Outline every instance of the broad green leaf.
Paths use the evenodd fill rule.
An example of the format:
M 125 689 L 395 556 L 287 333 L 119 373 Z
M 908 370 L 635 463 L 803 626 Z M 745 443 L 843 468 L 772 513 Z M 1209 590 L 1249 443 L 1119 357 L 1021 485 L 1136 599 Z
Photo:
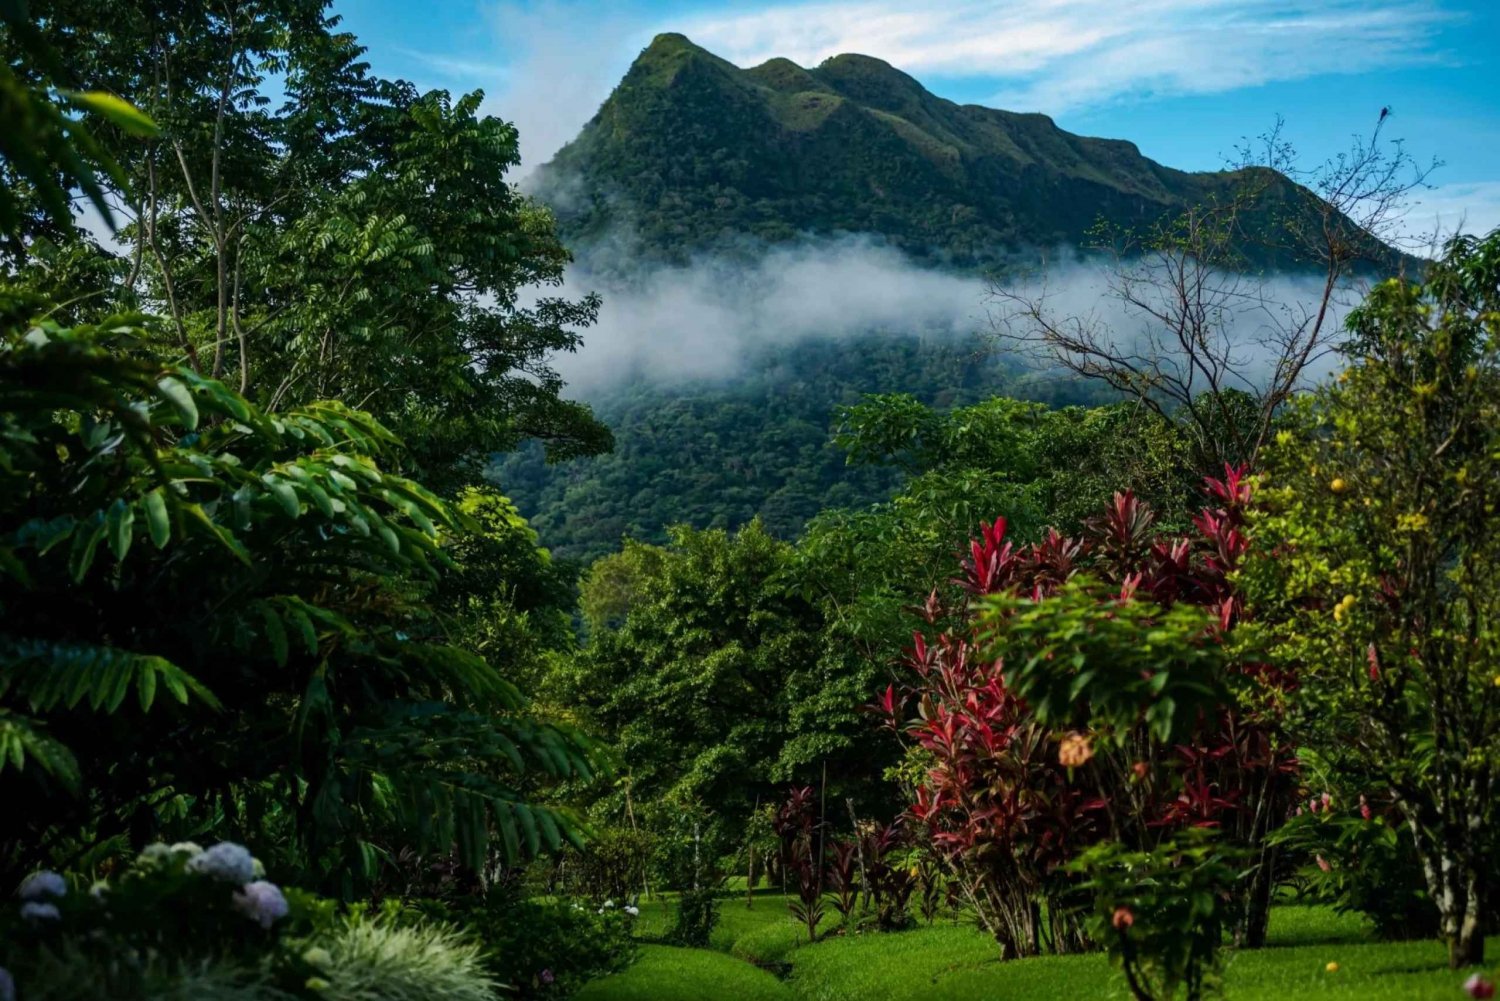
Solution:
M 158 549 L 164 548 L 169 540 L 171 532 L 164 492 L 159 486 L 145 495 L 143 503 L 145 509 L 150 537 Z
M 106 517 L 109 545 L 117 561 L 123 562 L 133 540 L 133 528 L 136 510 L 122 499 L 116 499 L 110 508 Z
M 147 115 L 123 99 L 107 92 L 99 91 L 80 92 L 76 91 L 62 91 L 63 95 L 75 106 L 97 113 L 129 134 L 140 137 L 155 137 L 159 131 L 154 121 Z
M 169 376 L 162 379 L 158 385 L 158 394 L 175 409 L 188 430 L 196 430 L 198 423 L 198 409 L 190 391 L 179 379 Z

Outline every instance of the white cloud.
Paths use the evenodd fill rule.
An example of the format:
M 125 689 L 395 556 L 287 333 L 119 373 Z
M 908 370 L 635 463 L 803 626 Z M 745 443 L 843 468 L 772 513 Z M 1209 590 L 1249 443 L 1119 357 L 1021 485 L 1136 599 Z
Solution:
M 856 52 L 879 57 L 910 73 L 991 78 L 998 82 L 993 105 L 1052 114 L 1134 96 L 1209 93 L 1326 73 L 1350 73 L 1435 62 L 1430 35 L 1449 16 L 1426 0 L 1026 0 L 917 5 L 889 0 L 851 0 L 831 3 L 788 4 L 727 16 L 702 16 L 681 28 L 697 42 L 741 65 L 753 65 L 778 54 L 810 66 L 839 53 Z
M 602 289 L 605 297 L 597 325 L 584 331 L 585 345 L 577 354 L 558 355 L 553 361 L 572 389 L 585 397 L 624 380 L 649 379 L 660 382 L 733 377 L 752 353 L 766 345 L 795 343 L 810 338 L 838 339 L 875 330 L 947 338 L 983 330 L 987 323 L 983 307 L 984 285 L 980 280 L 916 267 L 897 251 L 867 238 L 850 238 L 809 240 L 766 248 L 747 247 L 742 255 L 700 257 L 689 265 L 648 268 L 622 282 L 611 278 L 617 271 L 612 261 L 583 259 L 570 269 L 562 295 Z
M 523 176 L 542 163 L 573 138 L 598 109 L 638 53 L 650 41 L 651 29 L 628 11 L 618 11 L 572 0 L 545 0 L 541 3 L 503 0 L 486 6 L 486 18 L 498 46 L 513 57 L 505 60 L 505 74 L 487 94 L 484 111 L 516 124 L 520 136 Z
M 1445 237 L 1457 232 L 1484 235 L 1500 226 L 1500 180 L 1442 184 L 1431 190 L 1416 193 L 1402 220 L 1404 230 L 1414 235 L 1438 234 Z

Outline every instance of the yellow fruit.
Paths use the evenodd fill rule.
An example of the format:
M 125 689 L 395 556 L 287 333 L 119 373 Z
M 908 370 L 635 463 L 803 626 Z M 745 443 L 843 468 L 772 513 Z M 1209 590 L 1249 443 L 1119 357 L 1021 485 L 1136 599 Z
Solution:
M 1336 494 L 1341 494 L 1347 490 L 1347 482 L 1341 478 L 1334 478 L 1330 484 L 1331 491 Z
M 1325 968 L 1328 973 L 1336 973 L 1340 969 L 1338 962 L 1328 962 Z

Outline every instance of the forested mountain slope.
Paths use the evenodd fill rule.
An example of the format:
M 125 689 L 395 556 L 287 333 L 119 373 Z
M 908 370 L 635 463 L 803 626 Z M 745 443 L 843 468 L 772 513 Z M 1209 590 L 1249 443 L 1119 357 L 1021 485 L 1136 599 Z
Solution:
M 601 292 L 638 295 L 642 277 L 707 261 L 752 267 L 783 246 L 833 246 L 841 233 L 897 251 L 921 273 L 964 274 L 1036 263 L 1038 253 L 1108 239 L 1148 241 L 1188 210 L 1217 205 L 1213 225 L 1225 227 L 1222 263 L 1260 269 L 1321 269 L 1306 239 L 1339 229 L 1360 254 L 1383 259 L 1389 250 L 1305 187 L 1268 168 L 1193 173 L 1158 165 L 1128 141 L 1074 136 L 1042 116 L 945 101 L 881 59 L 843 54 L 810 69 L 780 58 L 743 70 L 674 33 L 650 43 L 581 133 L 536 173 L 531 189 L 557 213 L 559 230 Z M 592 393 L 592 402 L 617 435 L 614 455 L 547 467 L 535 449 L 504 458 L 493 472 L 549 544 L 568 557 L 593 557 L 614 547 L 622 535 L 659 541 L 669 523 L 734 528 L 759 515 L 774 533 L 789 538 L 820 508 L 865 505 L 886 496 L 896 480 L 890 471 L 848 468 L 828 436 L 838 407 L 871 392 L 909 392 L 927 402 L 962 404 L 998 393 L 1052 399 L 1060 389 L 1019 384 L 1003 360 L 972 361 L 973 345 L 915 339 L 921 324 L 901 318 L 881 328 L 903 332 L 830 341 L 826 330 L 792 341 L 771 328 L 736 381 L 665 384 L 651 379 Z M 1073 403 L 1098 389 L 1076 386 L 1061 391 Z
M 589 560 L 617 548 L 622 536 L 661 542 L 669 524 L 735 528 L 758 516 L 776 536 L 793 539 L 810 517 L 828 507 L 862 507 L 887 497 L 899 480 L 893 469 L 846 465 L 844 453 L 831 439 L 836 408 L 876 392 L 906 392 L 939 407 L 967 405 L 1000 393 L 1059 403 L 1092 402 L 1086 386 L 1029 381 L 1011 370 L 979 342 L 874 333 L 845 341 L 811 341 L 764 348 L 733 381 L 624 385 L 594 400 L 597 415 L 614 429 L 616 447 L 609 455 L 547 466 L 539 446 L 505 456 L 490 470 L 557 557 Z
M 673 33 L 655 38 L 579 136 L 538 172 L 536 192 L 556 208 L 564 235 L 580 250 L 627 229 L 644 252 L 677 261 L 704 247 L 720 247 L 749 237 L 770 241 L 837 232 L 880 233 L 911 255 L 961 267 L 1002 262 L 1022 249 L 1076 243 L 1100 220 L 1135 228 L 1209 199 L 1227 199 L 1252 180 L 1260 190 L 1258 214 L 1303 210 L 1295 184 L 1269 171 L 1189 173 L 1146 159 L 1130 141 L 1081 137 L 1059 129 L 1049 117 L 954 103 L 930 94 L 916 80 L 877 58 L 842 54 L 808 70 L 782 58 L 743 70 Z

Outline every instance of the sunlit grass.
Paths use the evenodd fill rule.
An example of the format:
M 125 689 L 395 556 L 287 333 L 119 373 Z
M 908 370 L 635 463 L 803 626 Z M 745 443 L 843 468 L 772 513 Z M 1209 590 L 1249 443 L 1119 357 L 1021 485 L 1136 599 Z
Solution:
M 834 915 L 824 924 L 825 937 L 810 946 L 801 928 L 791 919 L 779 894 L 761 891 L 747 910 L 743 896 L 724 900 L 712 950 L 684 950 L 647 946 L 641 962 L 625 973 L 589 986 L 587 1001 L 691 1001 L 722 997 L 739 999 L 778 998 L 805 1001 L 964 1001 L 977 998 L 1036 1001 L 1064 998 L 1127 999 L 1123 981 L 1101 955 L 1045 957 L 1003 964 L 988 936 L 968 923 L 941 918 L 936 925 L 894 934 L 840 933 Z M 1230 953 L 1224 988 L 1229 1001 L 1391 1001 L 1462 1000 L 1461 985 L 1467 974 L 1447 970 L 1443 946 L 1433 941 L 1386 943 L 1374 941 L 1365 922 L 1356 915 L 1338 915 L 1326 907 L 1281 906 L 1273 910 L 1268 948 Z M 658 934 L 670 925 L 670 901 L 642 905 L 641 933 Z M 1500 950 L 1499 938 L 1490 942 L 1490 950 Z

